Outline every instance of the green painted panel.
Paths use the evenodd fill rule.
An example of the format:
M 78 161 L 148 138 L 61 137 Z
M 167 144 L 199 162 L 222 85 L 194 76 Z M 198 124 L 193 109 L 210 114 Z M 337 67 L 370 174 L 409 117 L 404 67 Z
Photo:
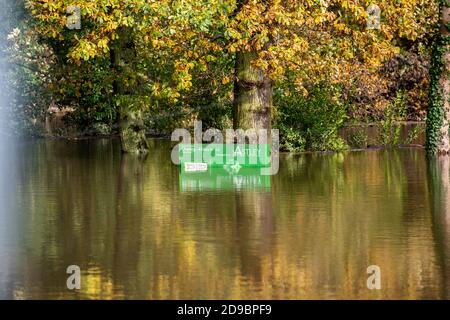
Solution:
M 186 162 L 205 163 L 210 167 L 224 167 L 224 165 L 238 165 L 241 167 L 266 167 L 270 166 L 270 144 L 179 144 L 179 157 L 182 167 Z

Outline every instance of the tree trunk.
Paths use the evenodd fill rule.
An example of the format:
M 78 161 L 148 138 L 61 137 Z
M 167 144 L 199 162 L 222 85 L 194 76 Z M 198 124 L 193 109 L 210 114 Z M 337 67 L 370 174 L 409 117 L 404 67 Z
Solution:
M 122 152 L 129 153 L 140 154 L 140 155 L 148 153 L 149 149 L 148 144 L 145 133 L 145 127 L 141 110 L 134 110 L 127 105 L 119 107 L 120 118 L 119 122 L 121 144 Z
M 125 65 L 132 69 L 135 56 L 134 44 L 127 36 L 125 32 L 121 32 L 119 40 L 115 48 L 111 49 L 110 54 L 110 58 L 111 64 L 116 73 L 116 78 L 113 85 L 115 100 L 119 102 L 118 112 L 119 116 L 119 130 L 122 152 L 133 154 L 147 154 L 149 149 L 145 133 L 145 127 L 143 119 L 143 113 L 138 106 L 134 106 L 131 97 L 133 93 L 133 89 L 125 88 L 122 79 L 126 77 L 124 70 Z
M 450 21 L 450 5 L 446 3 L 441 3 L 440 8 L 441 19 L 440 24 L 440 31 L 435 40 L 433 45 L 432 60 L 430 71 L 431 80 L 430 83 L 430 93 L 427 120 L 427 150 L 429 153 L 450 154 L 450 140 L 449 135 L 450 125 L 450 32 L 448 28 Z
M 270 134 L 271 126 L 272 94 L 272 82 L 263 71 L 255 69 L 251 64 L 252 60 L 256 57 L 256 53 L 250 52 L 239 52 L 236 56 L 236 61 L 235 70 L 236 76 L 234 88 L 234 115 L 233 124 L 235 129 L 241 129 L 245 130 L 250 129 L 267 129 Z

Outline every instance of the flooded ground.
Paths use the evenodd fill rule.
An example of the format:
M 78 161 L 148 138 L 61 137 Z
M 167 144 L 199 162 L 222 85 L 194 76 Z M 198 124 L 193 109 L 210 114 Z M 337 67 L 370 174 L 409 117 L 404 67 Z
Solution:
M 0 299 L 38 298 L 191 299 L 294 299 L 335 298 L 377 299 L 450 298 L 450 212 L 449 159 L 426 159 L 423 149 L 375 150 L 334 154 L 281 155 L 279 174 L 264 180 L 250 169 L 236 176 L 221 170 L 201 175 L 183 174 L 170 160 L 170 141 L 151 140 L 151 153 L 143 162 L 130 156 L 121 156 L 119 143 L 114 139 L 77 141 L 41 140 L 20 143 L 13 162 L 2 160 L 11 170 L 3 170 L 0 197 Z M 73 292 L 66 287 L 68 265 L 79 265 L 82 275 L 81 289 Z M 381 270 L 381 290 L 369 290 L 366 284 L 368 276 L 366 268 L 376 264 Z

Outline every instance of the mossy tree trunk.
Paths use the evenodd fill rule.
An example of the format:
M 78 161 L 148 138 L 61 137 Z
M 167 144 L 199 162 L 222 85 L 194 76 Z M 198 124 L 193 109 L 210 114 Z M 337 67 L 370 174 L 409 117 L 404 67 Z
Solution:
M 430 91 L 428 112 L 427 119 L 427 140 L 426 147 L 428 152 L 433 154 L 437 153 L 450 155 L 450 84 L 450 1 L 444 0 L 439 0 L 440 6 L 440 28 L 435 37 L 432 53 L 432 60 L 430 70 Z
M 119 123 L 119 130 L 122 152 L 133 154 L 147 154 L 149 149 L 145 133 L 145 128 L 142 108 L 136 104 L 132 96 L 136 88 L 128 87 L 124 86 L 124 80 L 133 75 L 133 63 L 136 57 L 136 52 L 133 41 L 127 36 L 126 31 L 120 32 L 120 37 L 116 44 L 110 51 L 110 60 L 116 74 L 116 78 L 113 85 L 115 98 L 118 107 Z
M 143 119 L 143 114 L 142 110 L 135 110 L 127 106 L 122 106 L 119 108 L 120 116 L 120 123 L 119 123 L 122 152 L 126 153 L 143 154 L 148 153 L 149 149 L 148 144 L 145 133 L 145 127 Z
M 250 52 L 239 52 L 236 56 L 236 64 L 235 69 L 236 77 L 234 87 L 234 119 L 233 124 L 235 129 L 267 129 L 270 133 L 271 125 L 272 97 L 272 82 L 263 71 L 255 69 L 251 64 L 252 60 L 256 57 L 256 53 Z

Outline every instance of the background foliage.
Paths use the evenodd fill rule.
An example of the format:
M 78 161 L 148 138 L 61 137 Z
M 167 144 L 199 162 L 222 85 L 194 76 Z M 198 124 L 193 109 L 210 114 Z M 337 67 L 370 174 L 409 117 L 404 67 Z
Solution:
M 17 2 L 16 9 L 20 24 L 8 29 L 8 53 L 15 78 L 13 85 L 20 92 L 15 103 L 15 125 L 23 134 L 41 135 L 45 133 L 44 124 L 54 110 L 64 109 L 65 129 L 77 135 L 113 134 L 117 132 L 118 107 L 123 101 L 142 110 L 149 133 L 166 134 L 180 126 L 188 126 L 195 119 L 201 119 L 206 127 L 226 128 L 232 125 L 232 111 L 235 53 L 244 50 L 258 50 L 259 54 L 253 64 L 268 73 L 274 82 L 274 125 L 282 130 L 283 147 L 289 150 L 338 150 L 346 147 L 336 132 L 346 122 L 387 121 L 389 108 L 400 90 L 404 93 L 405 112 L 399 120 L 424 120 L 427 101 L 430 47 L 437 19 L 437 4 L 432 0 L 392 1 L 376 1 L 383 13 L 380 30 L 367 30 L 366 1 L 349 0 L 311 1 L 220 1 L 216 0 L 154 1 L 135 0 L 69 1 L 27 0 Z M 66 26 L 66 10 L 68 5 L 80 5 L 82 16 L 82 30 L 69 30 Z M 114 66 L 110 56 L 120 50 L 122 64 Z M 114 87 L 119 82 L 125 93 L 116 93 Z

